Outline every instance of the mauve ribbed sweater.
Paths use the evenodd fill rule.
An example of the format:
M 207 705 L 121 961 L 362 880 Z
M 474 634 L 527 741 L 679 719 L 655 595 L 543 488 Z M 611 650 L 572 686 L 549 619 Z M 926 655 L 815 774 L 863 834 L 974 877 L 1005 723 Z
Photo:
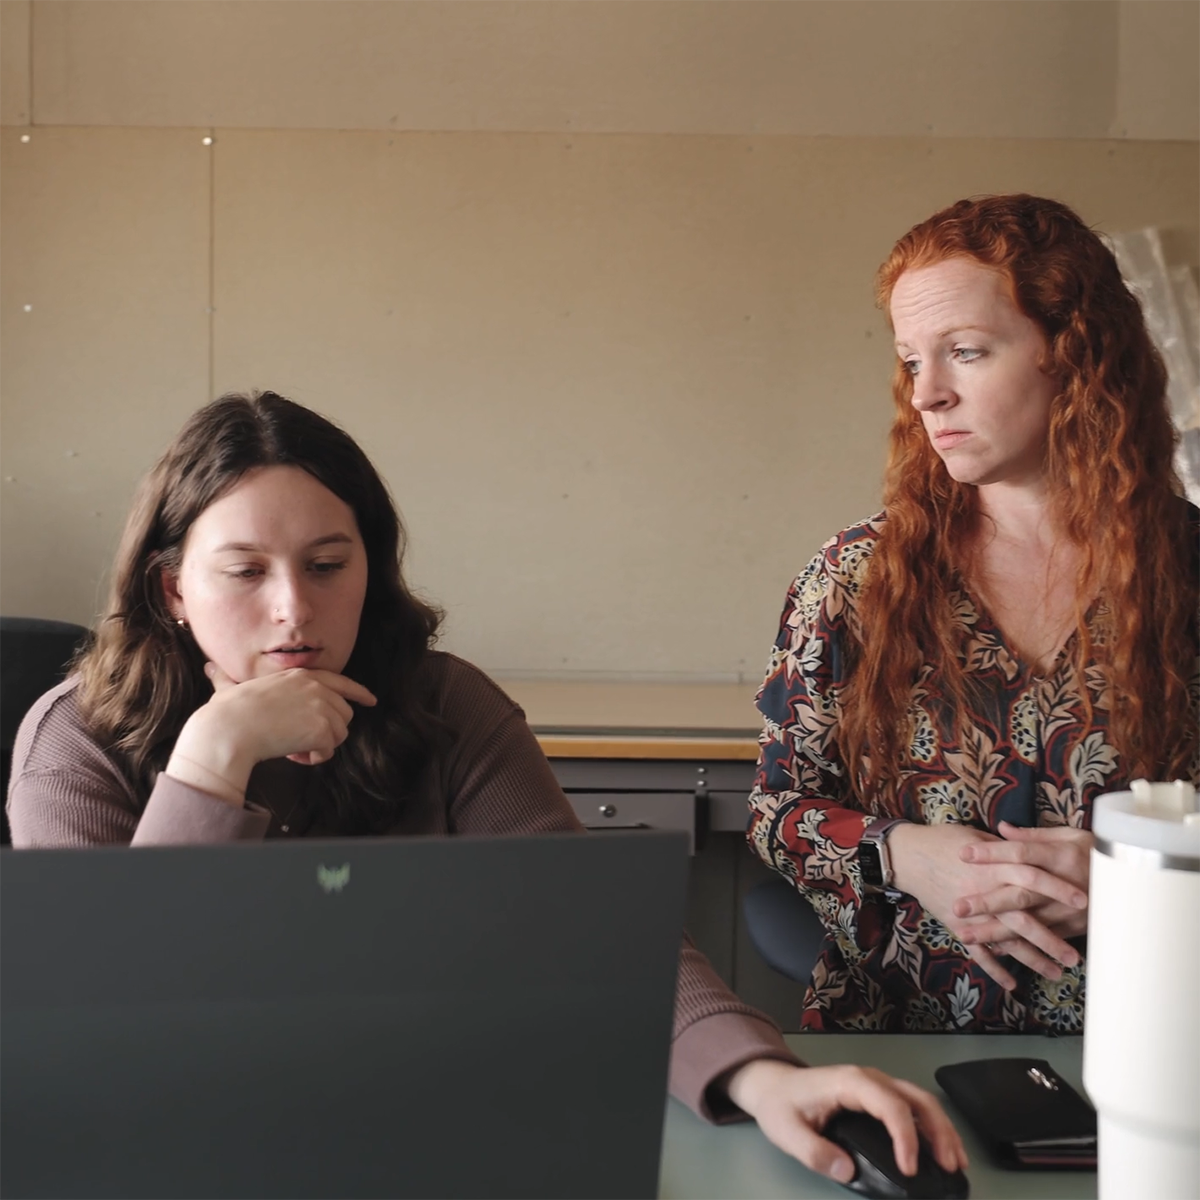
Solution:
M 333 836 L 317 824 L 306 824 L 318 776 L 309 769 L 282 759 L 258 765 L 250 778 L 245 809 L 236 807 L 161 774 L 144 806 L 126 778 L 86 731 L 76 701 L 77 680 L 71 679 L 45 694 L 27 714 L 16 739 L 7 805 L 14 847 L 66 847 L 111 844 L 193 844 L 281 836 L 280 819 L 298 836 Z M 457 735 L 454 744 L 427 772 L 390 835 L 531 834 L 581 828 L 525 720 L 522 710 L 480 670 L 451 655 L 432 651 L 426 662 L 434 708 Z M 708 1120 L 737 1118 L 738 1112 L 708 1085 L 729 1069 L 760 1056 L 795 1062 L 774 1023 L 733 996 L 697 949 L 686 938 L 681 951 L 670 1075 L 671 1093 Z

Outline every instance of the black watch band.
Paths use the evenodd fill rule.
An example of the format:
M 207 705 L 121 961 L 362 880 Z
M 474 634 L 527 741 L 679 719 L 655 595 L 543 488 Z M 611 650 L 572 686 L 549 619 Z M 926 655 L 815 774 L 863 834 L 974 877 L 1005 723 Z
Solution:
M 865 828 L 858 847 L 858 858 L 864 895 L 881 895 L 890 900 L 896 900 L 901 894 L 893 885 L 893 872 L 887 845 L 887 837 L 896 825 L 902 823 L 905 819 L 892 817 L 874 820 Z

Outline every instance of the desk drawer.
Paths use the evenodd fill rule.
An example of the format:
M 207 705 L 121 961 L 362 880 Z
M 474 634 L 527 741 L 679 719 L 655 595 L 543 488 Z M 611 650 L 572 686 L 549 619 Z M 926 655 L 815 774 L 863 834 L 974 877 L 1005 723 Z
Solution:
M 755 768 L 755 762 L 588 759 L 550 758 L 551 766 L 561 786 L 567 791 L 616 790 L 649 791 L 694 791 L 700 788 L 750 794 Z
M 636 792 L 568 792 L 567 797 L 580 821 L 587 827 L 594 830 L 644 828 L 683 830 L 689 834 L 689 853 L 694 854 L 698 804 L 696 796 L 689 792 L 640 793 Z

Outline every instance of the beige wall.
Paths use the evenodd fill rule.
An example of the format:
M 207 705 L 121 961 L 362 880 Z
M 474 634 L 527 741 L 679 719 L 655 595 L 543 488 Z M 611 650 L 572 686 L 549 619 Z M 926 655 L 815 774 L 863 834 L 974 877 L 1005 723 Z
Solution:
M 209 163 L 194 137 L 166 130 L 34 130 L 24 145 L 18 129 L 5 127 L 0 132 L 0 387 L 3 436 L 0 440 L 0 609 L 7 614 L 51 616 L 89 623 L 99 601 L 98 587 L 135 484 L 184 415 L 208 398 Z
M 31 119 L 30 103 L 31 7 L 29 0 L 0 0 L 0 124 L 27 125 Z
M 923 132 L 1009 134 L 1028 122 L 1057 123 L 1068 135 L 1106 135 L 1114 113 L 1118 34 L 1115 6 L 1078 3 L 1048 7 L 1017 2 L 967 6 L 957 20 L 945 20 L 941 3 L 663 3 L 535 4 L 497 0 L 439 5 L 392 3 L 207 3 L 203 0 L 55 3 L 37 4 L 33 60 L 39 118 L 55 124 L 218 125 L 246 127 L 376 128 L 586 132 L 911 134 Z M 915 69 L 927 77 L 925 88 L 909 87 Z M 1021 61 L 1020 88 L 1012 88 L 1012 63 Z M 845 69 L 849 47 L 857 48 L 850 71 Z
M 334 416 L 364 443 L 390 482 L 412 531 L 411 577 L 450 610 L 447 645 L 496 671 L 692 678 L 755 677 L 761 670 L 788 579 L 829 533 L 875 509 L 888 413 L 887 327 L 871 305 L 871 273 L 897 235 L 938 206 L 979 191 L 1029 190 L 1059 196 L 1107 231 L 1158 224 L 1176 261 L 1198 261 L 1197 62 L 1178 47 L 1197 36 L 1197 3 L 938 3 L 427 3 L 0 0 L 0 262 L 2 610 L 89 621 L 134 483 L 189 411 L 224 388 L 275 387 Z
M 606 0 L 589 3 L 543 0 L 34 0 L 30 22 L 28 0 L 2 0 L 14 43 L 30 50 L 4 62 L 14 96 L 5 95 L 5 123 L 32 71 L 34 118 L 37 124 L 558 132 L 782 134 L 835 136 L 1108 137 L 1195 139 L 1200 133 L 1197 51 L 1200 7 L 1194 0 Z
M 1168 3 L 1157 3 L 1152 0 L 1124 0 L 1118 7 L 1118 55 L 1116 115 L 1112 131 L 1118 137 L 1193 140 L 1200 138 L 1200 4 L 1193 0 L 1174 0 Z

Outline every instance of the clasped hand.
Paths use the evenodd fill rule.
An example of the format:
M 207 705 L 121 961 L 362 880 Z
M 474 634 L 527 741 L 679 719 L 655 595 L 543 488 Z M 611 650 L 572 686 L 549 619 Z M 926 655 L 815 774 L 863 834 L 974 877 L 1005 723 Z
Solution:
M 916 885 L 905 887 L 966 946 L 972 958 L 1007 991 L 1016 987 L 1016 980 L 999 959 L 1008 955 L 1049 979 L 1061 978 L 1062 966 L 1076 966 L 1080 955 L 1065 939 L 1086 930 L 1090 855 L 1093 838 L 1089 832 L 1069 827 L 1020 828 L 1002 821 L 999 837 L 964 825 L 905 826 L 905 830 L 920 830 L 919 840 L 910 836 L 910 877 Z

